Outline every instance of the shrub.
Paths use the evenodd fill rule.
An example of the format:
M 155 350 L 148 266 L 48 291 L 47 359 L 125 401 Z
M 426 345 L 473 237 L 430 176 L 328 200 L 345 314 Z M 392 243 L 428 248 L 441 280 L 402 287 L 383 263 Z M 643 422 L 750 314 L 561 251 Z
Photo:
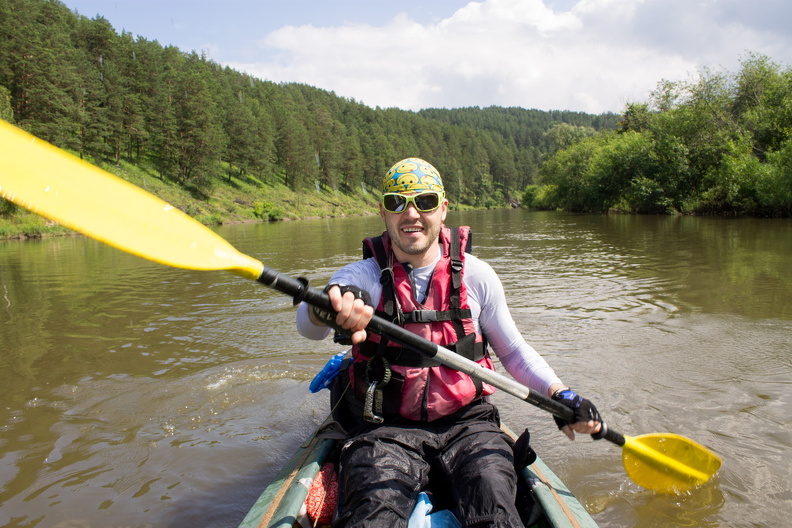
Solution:
M 282 220 L 285 216 L 284 210 L 266 201 L 264 201 L 254 203 L 254 215 L 264 221 L 277 221 Z

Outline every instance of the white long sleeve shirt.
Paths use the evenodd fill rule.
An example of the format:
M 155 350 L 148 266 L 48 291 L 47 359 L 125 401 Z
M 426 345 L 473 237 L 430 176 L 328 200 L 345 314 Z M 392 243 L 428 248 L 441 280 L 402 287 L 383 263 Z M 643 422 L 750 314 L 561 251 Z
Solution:
M 524 340 L 514 322 L 506 302 L 504 289 L 500 280 L 490 265 L 470 254 L 466 254 L 464 275 L 468 301 L 476 331 L 483 334 L 506 370 L 514 379 L 543 395 L 547 395 L 550 385 L 562 382 L 540 354 Z M 380 269 L 374 257 L 351 263 L 338 270 L 330 280 L 331 284 L 354 285 L 369 293 L 374 306 L 378 306 L 382 292 L 380 281 Z M 309 306 L 303 302 L 298 308 L 297 319 L 297 331 L 304 337 L 320 341 L 331 333 L 330 327 L 313 324 L 308 315 Z M 435 264 L 411 270 L 417 298 L 424 296 Z

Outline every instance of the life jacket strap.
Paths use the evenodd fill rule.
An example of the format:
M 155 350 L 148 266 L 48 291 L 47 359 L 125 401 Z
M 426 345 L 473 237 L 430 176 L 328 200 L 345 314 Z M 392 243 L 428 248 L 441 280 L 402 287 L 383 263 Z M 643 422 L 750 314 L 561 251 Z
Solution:
M 401 309 L 393 294 L 393 286 L 395 282 L 393 269 L 389 266 L 389 262 L 382 237 L 381 235 L 376 237 L 372 237 L 372 248 L 363 243 L 363 259 L 374 257 L 380 266 L 380 283 L 382 287 L 382 296 L 384 313 L 380 314 L 386 319 L 398 325 L 403 325 Z
M 423 354 L 405 347 L 397 346 L 391 346 L 381 347 L 379 343 L 366 342 L 360 344 L 360 354 L 368 358 L 373 358 L 379 356 L 386 359 L 393 365 L 415 368 L 429 368 L 442 365 L 437 360 L 430 358 Z M 486 343 L 475 341 L 475 334 L 470 334 L 461 340 L 451 345 L 445 345 L 446 348 L 472 361 L 478 361 L 486 357 Z
M 383 413 L 383 388 L 389 383 L 392 374 L 388 360 L 379 356 L 377 356 L 367 362 L 366 375 L 366 382 L 368 386 L 365 397 L 363 409 L 363 419 L 367 422 L 376 424 L 380 424 L 384 422 Z
M 472 314 L 471 309 L 461 309 L 457 308 L 443 311 L 433 310 L 416 310 L 404 314 L 404 323 L 424 323 L 450 321 L 471 318 Z
M 452 283 L 453 291 L 452 296 L 456 297 L 455 302 L 452 298 L 452 305 L 459 306 L 459 289 L 461 288 L 462 280 L 461 273 L 463 269 L 463 262 L 461 258 L 461 244 L 459 231 L 459 227 L 455 227 L 451 228 L 452 235 L 450 241 L 450 247 L 449 256 L 451 261 Z

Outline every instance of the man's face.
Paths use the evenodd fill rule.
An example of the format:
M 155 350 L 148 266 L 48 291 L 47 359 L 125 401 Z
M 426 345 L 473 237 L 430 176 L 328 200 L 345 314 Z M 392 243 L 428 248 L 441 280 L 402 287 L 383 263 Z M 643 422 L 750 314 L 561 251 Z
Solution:
M 439 234 L 447 213 L 448 201 L 443 199 L 439 207 L 431 212 L 419 212 L 412 203 L 402 213 L 393 213 L 386 210 L 380 204 L 380 213 L 391 239 L 398 259 L 400 250 L 405 256 L 418 257 L 425 256 L 427 252 L 433 245 L 438 243 Z M 410 260 L 414 265 L 419 262 L 416 258 L 399 260 Z

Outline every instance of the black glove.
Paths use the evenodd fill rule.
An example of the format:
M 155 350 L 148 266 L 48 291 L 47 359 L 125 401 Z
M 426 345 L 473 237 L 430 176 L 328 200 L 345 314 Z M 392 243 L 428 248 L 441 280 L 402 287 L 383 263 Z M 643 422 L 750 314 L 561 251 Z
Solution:
M 347 292 L 352 292 L 355 296 L 357 298 L 361 299 L 367 306 L 372 306 L 369 293 L 355 286 L 350 285 L 340 286 L 337 284 L 329 284 L 322 290 L 326 293 L 333 287 L 338 286 L 342 295 L 343 295 Z M 311 308 L 314 315 L 318 321 L 337 330 L 342 330 L 337 327 L 335 320 L 337 314 L 331 310 L 329 311 L 312 305 Z
M 571 423 L 584 422 L 592 420 L 602 422 L 600 415 L 593 403 L 588 400 L 583 398 L 570 389 L 558 390 L 552 395 L 552 399 L 561 403 L 574 411 L 574 419 Z M 560 430 L 570 423 L 554 415 L 554 419 Z M 595 439 L 598 434 L 592 435 Z

